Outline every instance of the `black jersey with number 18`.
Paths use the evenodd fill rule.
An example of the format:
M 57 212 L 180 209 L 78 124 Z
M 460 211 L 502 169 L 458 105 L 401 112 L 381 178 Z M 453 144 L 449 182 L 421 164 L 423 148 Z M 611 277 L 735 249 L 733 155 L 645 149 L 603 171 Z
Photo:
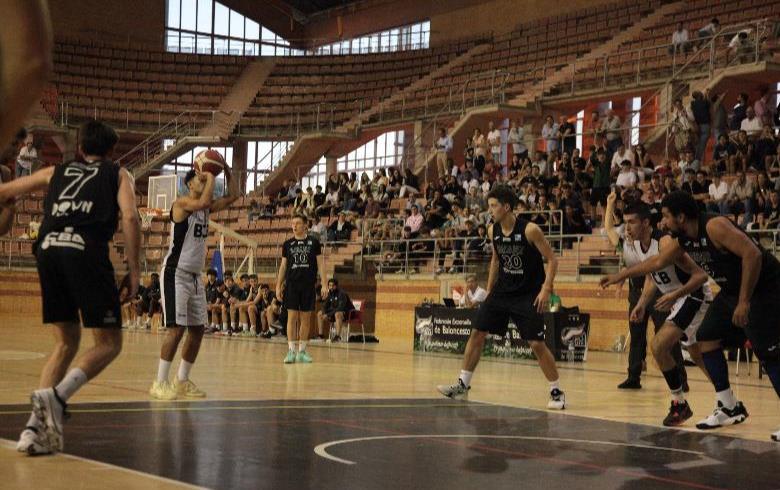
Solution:
M 72 162 L 56 167 L 51 177 L 47 195 L 44 202 L 44 215 L 39 232 L 39 240 L 35 249 L 57 246 L 84 250 L 85 246 L 95 246 L 106 249 L 116 230 L 119 209 L 117 200 L 120 167 L 107 159 L 91 163 Z
M 526 233 L 529 222 L 520 218 L 516 218 L 514 229 L 509 235 L 504 235 L 500 224 L 492 224 L 492 239 L 493 247 L 499 261 L 499 274 L 491 292 L 498 295 L 521 294 L 538 294 L 545 280 L 545 274 L 543 257 L 534 244 L 528 241 Z

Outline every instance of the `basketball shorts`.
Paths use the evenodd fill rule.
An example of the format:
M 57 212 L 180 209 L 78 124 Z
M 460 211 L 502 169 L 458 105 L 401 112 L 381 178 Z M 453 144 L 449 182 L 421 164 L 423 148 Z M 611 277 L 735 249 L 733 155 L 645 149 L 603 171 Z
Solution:
M 504 295 L 499 296 L 492 294 L 487 297 L 485 302 L 479 307 L 473 329 L 504 337 L 507 331 L 510 319 L 514 322 L 523 339 L 527 341 L 544 341 L 545 326 L 542 314 L 538 313 L 533 303 L 538 294 Z
M 115 280 L 114 270 L 106 251 L 92 250 L 88 247 L 82 250 L 65 245 L 58 245 L 59 240 L 47 240 L 46 247 L 41 246 L 36 255 L 38 273 L 40 278 L 44 323 L 80 323 L 87 328 L 121 328 L 122 323 L 118 289 Z
M 202 326 L 207 324 L 207 308 L 205 291 L 201 283 L 200 274 L 172 268 L 164 268 L 161 275 L 162 287 L 162 299 L 164 323 L 166 327 L 187 327 Z
M 284 304 L 287 310 L 306 312 L 314 311 L 316 299 L 315 289 L 314 284 L 308 284 L 290 283 L 288 282 L 285 287 Z
M 681 342 L 686 347 L 697 343 L 697 333 L 712 302 L 702 298 L 697 298 L 690 296 L 685 296 L 677 300 L 670 311 L 667 321 L 673 323 L 684 332 L 684 336 Z
M 742 347 L 746 339 L 750 340 L 752 347 L 758 358 L 763 361 L 780 360 L 780 322 L 774 312 L 780 302 L 780 287 L 774 287 L 753 296 L 750 303 L 750 309 L 747 326 L 743 328 L 735 326 L 732 322 L 733 313 L 738 303 L 738 297 L 734 295 L 727 295 L 721 292 L 717 295 L 708 310 L 699 329 L 697 336 L 699 341 L 710 341 L 721 340 L 724 347 Z

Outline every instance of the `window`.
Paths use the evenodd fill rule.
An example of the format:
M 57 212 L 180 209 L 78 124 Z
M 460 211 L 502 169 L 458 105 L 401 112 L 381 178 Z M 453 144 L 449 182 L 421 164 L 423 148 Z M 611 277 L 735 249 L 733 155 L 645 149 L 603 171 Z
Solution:
M 370 34 L 349 40 L 342 41 L 318 47 L 308 53 L 314 55 L 345 54 L 352 54 L 386 52 L 430 48 L 430 21 L 426 21 Z

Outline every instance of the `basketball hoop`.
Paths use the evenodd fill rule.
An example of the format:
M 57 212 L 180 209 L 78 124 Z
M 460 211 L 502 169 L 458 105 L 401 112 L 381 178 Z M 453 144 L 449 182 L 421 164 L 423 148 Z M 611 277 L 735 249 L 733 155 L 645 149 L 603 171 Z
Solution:
M 152 220 L 156 217 L 162 217 L 162 210 L 154 208 L 140 208 L 138 209 L 141 219 L 141 229 L 145 231 L 150 230 Z

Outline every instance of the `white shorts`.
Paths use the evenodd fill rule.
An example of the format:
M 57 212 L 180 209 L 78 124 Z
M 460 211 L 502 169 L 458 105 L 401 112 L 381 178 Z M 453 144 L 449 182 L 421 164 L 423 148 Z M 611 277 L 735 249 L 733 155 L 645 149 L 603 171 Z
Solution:
M 686 347 L 697 343 L 696 334 L 706 314 L 711 302 L 711 298 L 705 297 L 701 299 L 690 296 L 686 296 L 677 300 L 673 306 L 669 315 L 666 320 L 673 323 L 684 332 L 684 336 L 680 343 Z
M 203 326 L 207 324 L 207 304 L 205 294 L 200 275 L 178 269 L 164 268 L 161 275 L 161 298 L 163 306 L 163 313 L 164 323 L 166 327 L 178 326 L 183 327 Z

